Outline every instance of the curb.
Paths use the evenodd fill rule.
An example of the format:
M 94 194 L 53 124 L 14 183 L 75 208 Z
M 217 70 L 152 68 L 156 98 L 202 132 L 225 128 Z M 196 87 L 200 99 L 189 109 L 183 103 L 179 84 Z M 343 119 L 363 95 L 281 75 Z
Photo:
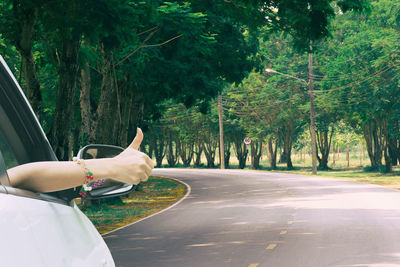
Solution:
M 104 236 L 105 236 L 116 231 L 120 230 L 135 224 L 145 220 L 154 216 L 162 213 L 178 205 L 179 204 L 189 196 L 191 192 L 191 186 L 186 183 L 175 178 L 166 177 L 158 176 L 160 177 L 169 179 L 174 180 L 186 186 L 187 190 L 186 194 L 180 199 L 176 202 L 170 206 L 153 214 L 147 216 L 141 219 L 123 226 L 117 228 L 103 234 L 101 235 Z

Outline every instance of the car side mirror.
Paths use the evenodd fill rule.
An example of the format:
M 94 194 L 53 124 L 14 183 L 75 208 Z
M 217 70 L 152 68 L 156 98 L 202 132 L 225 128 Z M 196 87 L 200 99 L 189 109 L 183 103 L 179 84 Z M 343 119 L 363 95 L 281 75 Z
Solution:
M 124 195 L 130 193 L 136 189 L 137 185 L 127 184 L 117 181 L 110 179 L 106 179 L 103 185 L 92 190 L 87 192 L 87 199 L 98 199 L 114 197 Z M 114 157 L 121 153 L 121 152 L 125 150 L 121 147 L 109 145 L 95 144 L 84 146 L 78 153 L 77 156 L 78 159 L 89 159 L 110 158 Z

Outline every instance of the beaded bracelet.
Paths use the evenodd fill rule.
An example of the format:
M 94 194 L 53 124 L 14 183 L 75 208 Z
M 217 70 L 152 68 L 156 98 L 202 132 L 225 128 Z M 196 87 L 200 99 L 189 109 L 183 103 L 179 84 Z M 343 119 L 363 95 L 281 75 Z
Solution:
M 82 197 L 87 197 L 87 192 L 91 191 L 93 189 L 91 181 L 94 179 L 93 173 L 88 169 L 83 159 L 79 159 L 75 157 L 73 159 L 74 163 L 75 162 L 83 168 L 85 172 L 85 176 L 84 181 L 79 193 Z M 97 182 L 99 182 L 98 180 Z

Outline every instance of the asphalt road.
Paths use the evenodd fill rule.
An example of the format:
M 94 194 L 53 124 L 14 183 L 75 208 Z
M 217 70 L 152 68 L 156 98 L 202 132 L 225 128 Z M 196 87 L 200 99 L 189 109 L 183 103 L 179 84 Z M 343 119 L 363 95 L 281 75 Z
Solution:
M 243 267 L 320 266 L 400 266 L 400 191 L 374 185 L 346 182 L 332 179 L 294 175 L 246 171 L 238 171 L 167 169 L 155 169 L 152 174 L 168 177 L 174 177 L 190 185 L 191 193 L 187 198 L 173 208 L 135 224 L 104 236 L 118 266 L 158 266 L 184 267 L 195 266 L 238 266 Z

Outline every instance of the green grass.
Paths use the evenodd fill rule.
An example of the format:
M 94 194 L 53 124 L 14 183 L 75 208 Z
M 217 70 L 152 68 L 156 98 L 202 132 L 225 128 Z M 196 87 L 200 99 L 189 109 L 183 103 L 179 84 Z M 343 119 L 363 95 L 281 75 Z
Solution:
M 139 185 L 137 190 L 124 197 L 106 199 L 92 202 L 90 207 L 83 211 L 93 223 L 100 233 L 105 233 L 114 229 L 136 221 L 161 210 L 173 204 L 183 196 L 187 188 L 182 184 L 172 179 L 157 177 L 150 177 L 148 181 Z
M 345 180 L 359 182 L 369 183 L 388 186 L 394 188 L 400 188 L 400 170 L 397 166 L 392 173 L 370 172 L 365 172 L 363 168 L 341 169 L 335 169 L 327 171 L 318 171 L 318 176 L 328 177 Z M 291 171 L 280 171 L 282 172 L 286 172 L 299 174 L 306 175 L 312 175 L 311 169 L 299 169 Z
M 366 152 L 358 151 L 350 152 L 348 161 L 345 152 L 330 154 L 328 165 L 331 169 L 329 170 L 318 170 L 318 176 L 358 182 L 369 183 L 388 186 L 393 188 L 400 189 L 400 167 L 394 167 L 392 173 L 382 173 L 378 171 L 368 171 L 370 162 Z M 294 166 L 293 170 L 286 170 L 286 164 L 278 164 L 277 169 L 273 171 L 276 172 L 292 173 L 304 175 L 312 175 L 311 166 L 311 158 L 310 154 L 301 153 L 292 153 L 292 161 Z M 260 170 L 265 171 L 270 171 L 268 159 L 264 156 L 260 162 L 261 167 Z M 230 161 L 230 169 L 238 169 L 238 162 L 233 152 Z M 244 169 L 251 170 L 251 164 L 249 156 Z M 206 160 L 204 157 L 201 162 L 204 167 L 206 164 Z M 218 157 L 216 157 L 216 168 L 218 168 Z M 180 164 L 177 164 L 177 168 L 184 167 Z M 168 167 L 168 165 L 164 165 L 163 167 Z

